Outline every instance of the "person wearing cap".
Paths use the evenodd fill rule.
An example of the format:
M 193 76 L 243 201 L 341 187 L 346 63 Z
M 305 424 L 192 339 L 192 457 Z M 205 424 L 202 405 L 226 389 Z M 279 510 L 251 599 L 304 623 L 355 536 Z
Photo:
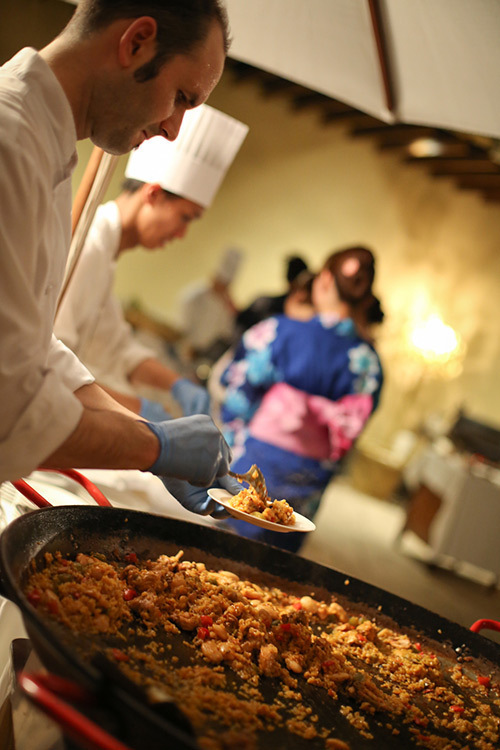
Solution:
M 199 415 L 154 423 L 138 417 L 104 392 L 78 358 L 51 333 L 69 249 L 71 228 L 71 174 L 76 162 L 76 140 L 86 138 L 110 153 L 124 154 L 156 134 L 175 141 L 185 113 L 205 102 L 222 75 L 228 44 L 227 15 L 219 0 L 128 0 L 118 3 L 107 0 L 81 0 L 65 30 L 39 52 L 25 48 L 0 68 L 0 299 L 0 341 L 0 482 L 20 478 L 36 468 L 69 468 L 140 469 L 160 476 L 168 488 L 172 479 L 175 498 L 195 512 L 222 512 L 201 488 L 226 481 L 231 452 L 211 417 Z
M 285 313 L 285 304 L 288 297 L 292 290 L 293 282 L 298 278 L 301 273 L 308 271 L 307 264 L 301 256 L 297 255 L 291 255 L 286 258 L 286 275 L 287 289 L 282 295 L 265 295 L 257 297 L 251 304 L 239 312 L 235 320 L 236 336 L 238 338 L 249 328 L 264 319 L 272 316 Z
M 211 203 L 248 130 L 247 126 L 207 104 L 186 113 L 178 138 L 171 143 L 158 136 L 143 143 L 128 159 L 122 191 L 116 199 L 99 207 L 86 239 L 81 255 L 56 317 L 54 332 L 79 358 L 115 399 L 146 419 L 161 421 L 170 417 L 160 403 L 135 396 L 134 389 L 144 385 L 171 392 L 181 408 L 184 416 L 210 412 L 210 401 L 206 389 L 193 383 L 162 363 L 153 350 L 139 343 L 125 319 L 120 305 L 112 292 L 117 262 L 122 253 L 137 246 L 152 250 L 185 236 L 191 222 L 200 218 Z
M 307 320 L 298 320 L 283 316 L 271 317 L 250 328 L 243 336 L 234 356 L 221 377 L 226 389 L 221 414 L 224 433 L 233 450 L 232 471 L 244 474 L 254 463 L 262 470 L 271 498 L 286 499 L 301 515 L 312 519 L 318 510 L 322 495 L 331 478 L 339 471 L 342 460 L 361 433 L 368 419 L 378 405 L 383 379 L 382 367 L 374 347 L 356 327 L 355 319 L 361 320 L 367 299 L 371 301 L 375 269 L 374 255 L 366 248 L 356 245 L 331 254 L 313 281 L 312 294 L 315 316 Z M 243 536 L 256 539 L 297 552 L 304 540 L 304 533 L 281 534 L 229 518 L 224 524 Z

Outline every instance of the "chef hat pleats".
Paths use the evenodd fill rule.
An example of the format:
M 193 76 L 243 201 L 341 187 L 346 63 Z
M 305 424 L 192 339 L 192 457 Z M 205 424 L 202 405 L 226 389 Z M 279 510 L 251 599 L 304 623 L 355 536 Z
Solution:
M 207 207 L 211 204 L 248 131 L 248 126 L 228 115 L 207 105 L 202 105 L 194 109 L 186 111 L 179 133 L 175 141 L 169 141 L 159 136 L 149 139 L 141 144 L 130 156 L 124 176 L 147 183 L 158 183 L 164 189 Z

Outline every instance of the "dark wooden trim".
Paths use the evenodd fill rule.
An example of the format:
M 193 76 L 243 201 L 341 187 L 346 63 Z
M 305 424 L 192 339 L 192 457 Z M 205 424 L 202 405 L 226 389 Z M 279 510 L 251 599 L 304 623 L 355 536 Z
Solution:
M 465 159 L 461 160 L 450 160 L 449 164 L 443 163 L 431 165 L 430 173 L 437 177 L 441 176 L 460 175 L 471 175 L 494 174 L 500 175 L 500 170 L 492 162 L 487 159 L 468 160 Z
M 500 189 L 500 173 L 496 174 L 465 175 L 458 178 L 457 182 L 461 188 L 490 189 Z
M 384 29 L 381 10 L 378 0 L 368 0 L 368 2 L 374 35 L 376 43 L 385 96 L 386 107 L 391 113 L 395 114 L 395 96 L 394 87 L 389 64 L 389 58 L 387 50 L 387 42 Z
M 399 123 L 395 125 L 387 124 L 381 124 L 353 130 L 352 135 L 355 136 L 373 136 L 384 135 L 389 132 L 395 135 L 399 135 L 401 134 L 408 135 L 412 140 L 420 137 L 426 137 L 429 135 L 436 135 L 438 131 L 434 127 L 428 126 L 417 126 Z

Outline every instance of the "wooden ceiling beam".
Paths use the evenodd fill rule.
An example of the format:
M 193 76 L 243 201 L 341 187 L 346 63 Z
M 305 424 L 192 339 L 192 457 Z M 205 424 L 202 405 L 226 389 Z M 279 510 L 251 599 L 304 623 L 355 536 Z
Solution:
M 230 58 L 226 58 L 226 69 L 230 71 L 237 83 L 240 83 L 248 80 L 257 79 L 262 76 L 262 71 L 252 66 L 242 62 L 234 60 Z
M 322 106 L 329 103 L 330 99 L 324 95 L 319 93 L 306 90 L 303 90 L 303 92 L 292 97 L 291 104 L 292 107 L 296 112 L 304 109 Z
M 467 175 L 460 176 L 457 180 L 458 185 L 462 188 L 467 189 L 469 188 L 474 189 L 488 190 L 493 189 L 500 189 L 500 173 L 495 174 Z
M 432 175 L 437 177 L 444 176 L 471 175 L 494 174 L 500 175 L 500 170 L 491 161 L 486 160 L 465 160 L 461 163 L 451 164 L 444 164 L 431 167 L 430 171 Z
M 324 116 L 333 120 L 338 117 L 342 118 L 343 116 L 351 114 L 364 114 L 357 110 L 343 103 L 332 100 L 326 102 L 323 108 Z
M 388 130 L 395 135 L 411 136 L 411 139 L 415 139 L 419 137 L 423 137 L 430 134 L 434 134 L 437 132 L 436 128 L 425 126 L 417 126 L 405 124 L 398 124 L 382 123 L 382 124 L 374 127 L 360 128 L 353 132 L 353 135 L 358 136 L 372 136 L 385 135 Z
M 379 126 L 382 122 L 358 110 L 350 109 L 336 112 L 325 108 L 323 111 L 322 119 L 325 124 L 332 124 L 344 121 L 349 121 L 352 125 L 353 129 L 359 129 L 365 127 L 370 127 Z
M 379 148 L 383 149 L 407 147 L 414 141 L 420 138 L 428 138 L 441 141 L 442 135 L 431 129 L 418 128 L 418 132 L 402 131 L 393 131 L 389 125 L 384 134 L 377 135 L 377 141 Z
M 500 188 L 496 188 L 498 189 L 483 190 L 481 194 L 485 201 L 490 202 L 500 202 Z
M 285 93 L 285 94 L 289 95 L 294 91 L 303 91 L 303 87 L 300 86 L 291 81 L 274 76 L 269 75 L 267 78 L 263 76 L 260 85 L 263 92 L 266 96 Z

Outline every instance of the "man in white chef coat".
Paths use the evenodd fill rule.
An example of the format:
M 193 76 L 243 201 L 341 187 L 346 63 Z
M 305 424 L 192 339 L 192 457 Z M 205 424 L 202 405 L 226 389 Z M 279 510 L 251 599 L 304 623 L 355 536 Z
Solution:
M 134 388 L 144 385 L 171 392 L 185 416 L 200 413 L 209 414 L 209 397 L 206 389 L 196 385 L 161 362 L 154 351 L 138 341 L 125 319 L 120 305 L 112 292 L 117 259 L 125 251 L 139 245 L 148 249 L 158 248 L 185 235 L 191 222 L 200 218 L 212 202 L 248 130 L 247 125 L 205 104 L 185 113 L 178 138 L 172 142 L 160 137 L 150 138 L 131 154 L 126 167 L 124 189 L 117 199 L 99 207 L 72 277 L 57 313 L 54 329 L 55 335 L 72 350 L 94 375 L 99 384 L 110 389 L 116 399 L 145 418 L 157 421 L 169 418 L 161 404 L 134 395 Z
M 228 247 L 224 252 L 211 278 L 204 280 L 195 280 L 182 290 L 180 300 L 180 324 L 187 343 L 186 357 L 192 361 L 200 360 L 212 363 L 225 352 L 234 341 L 234 333 L 237 310 L 230 293 L 230 286 L 236 276 L 242 260 L 242 251 L 235 247 Z
M 175 140 L 185 112 L 205 102 L 222 74 L 228 44 L 226 15 L 218 0 L 208 0 L 202 5 L 194 0 L 127 0 L 117 5 L 109 0 L 81 0 L 71 21 L 61 34 L 40 52 L 25 48 L 0 69 L 0 363 L 0 482 L 24 476 L 37 467 L 54 468 L 77 467 L 147 470 L 161 477 L 174 496 L 192 512 L 221 513 L 202 488 L 218 482 L 227 485 L 230 450 L 210 417 L 198 415 L 153 424 L 125 409 L 100 388 L 76 356 L 51 334 L 70 242 L 71 174 L 76 160 L 75 141 L 88 137 L 107 152 L 123 154 L 155 135 Z

